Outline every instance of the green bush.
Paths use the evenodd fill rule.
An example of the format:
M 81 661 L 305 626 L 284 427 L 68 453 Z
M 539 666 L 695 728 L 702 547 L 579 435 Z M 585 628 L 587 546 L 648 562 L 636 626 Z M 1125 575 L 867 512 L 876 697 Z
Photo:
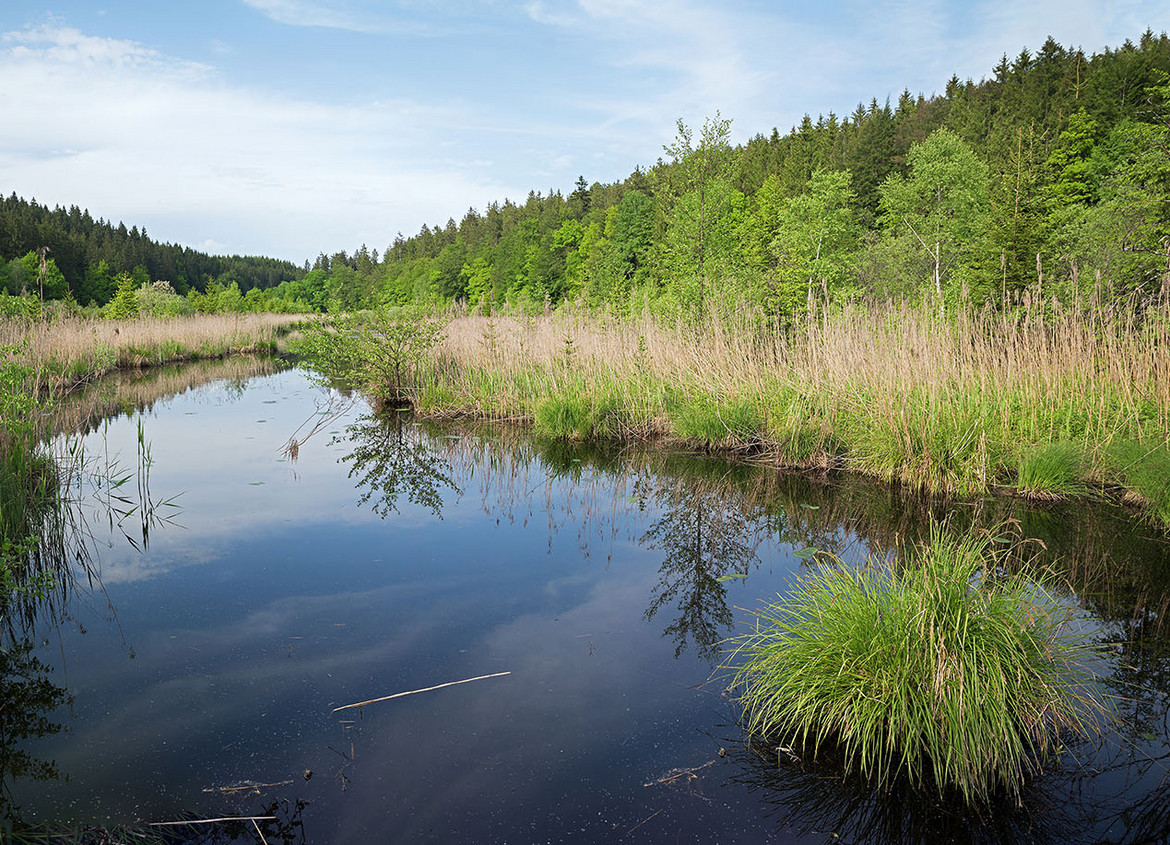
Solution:
M 1064 732 L 1089 733 L 1105 706 L 1092 690 L 1086 662 L 1092 652 L 1069 628 L 1071 611 L 1040 585 L 1021 575 L 1006 575 L 990 538 L 946 539 L 937 527 L 928 543 L 917 549 L 902 566 L 872 559 L 862 570 L 825 560 L 798 581 L 790 593 L 757 612 L 756 629 L 735 639 L 733 688 L 738 689 L 747 728 L 814 757 L 822 747 L 840 750 L 846 768 L 884 785 L 900 775 L 974 803 L 1000 787 L 1017 793 L 1024 779 L 1058 749 Z

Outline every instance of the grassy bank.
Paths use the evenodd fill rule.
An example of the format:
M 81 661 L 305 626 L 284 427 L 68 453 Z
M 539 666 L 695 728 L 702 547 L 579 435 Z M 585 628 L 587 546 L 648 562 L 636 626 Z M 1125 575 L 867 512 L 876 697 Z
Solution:
M 935 492 L 968 495 L 998 489 L 1041 500 L 1109 491 L 1141 505 L 1156 521 L 1170 526 L 1170 324 L 1165 307 L 1138 309 L 1132 305 L 1064 310 L 1057 306 L 940 315 L 935 309 L 911 305 L 853 308 L 815 316 L 793 331 L 780 332 L 713 319 L 701 324 L 671 324 L 650 318 L 616 319 L 557 314 L 536 318 L 456 316 L 430 355 L 411 361 L 403 389 L 423 416 L 465 416 L 530 421 L 545 435 L 572 438 L 668 438 L 686 445 L 747 455 L 785 467 L 845 469 Z
M 275 349 L 278 336 L 304 318 L 293 315 L 270 314 L 213 314 L 174 318 L 149 318 L 121 321 L 83 319 L 35 322 L 8 319 L 0 323 L 0 345 L 16 348 L 15 359 L 32 368 L 36 391 L 60 393 L 114 370 L 156 365 L 169 362 L 222 357 L 233 353 L 270 351 Z

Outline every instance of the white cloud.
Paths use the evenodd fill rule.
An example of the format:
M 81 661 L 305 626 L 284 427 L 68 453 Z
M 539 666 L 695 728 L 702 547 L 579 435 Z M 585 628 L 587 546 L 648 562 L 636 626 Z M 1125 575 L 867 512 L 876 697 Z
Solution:
M 264 253 L 303 261 L 321 250 L 351 248 L 362 240 L 378 248 L 388 244 L 398 229 L 414 231 L 422 220 L 442 220 L 470 202 L 483 203 L 507 192 L 479 169 L 433 153 L 450 128 L 467 122 L 460 103 L 429 107 L 404 98 L 333 105 L 226 84 L 213 67 L 173 59 L 135 42 L 90 37 L 68 27 L 46 25 L 2 35 L 0 55 L 0 110 L 21 118 L 0 123 L 0 184 L 41 202 L 84 205 L 96 215 L 146 226 L 153 237 L 185 243 L 217 242 L 233 252 Z
M 339 29 L 362 32 L 376 31 L 381 28 L 379 24 L 352 13 L 347 10 L 307 0 L 243 0 L 245 4 L 261 12 L 277 22 L 288 25 Z

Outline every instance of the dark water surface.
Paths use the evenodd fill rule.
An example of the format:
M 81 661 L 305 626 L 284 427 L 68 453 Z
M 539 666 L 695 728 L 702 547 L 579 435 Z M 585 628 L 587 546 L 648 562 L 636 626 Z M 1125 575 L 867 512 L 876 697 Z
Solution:
M 296 370 L 208 383 L 97 425 L 110 408 L 89 415 L 85 451 L 137 466 L 140 428 L 150 448 L 150 494 L 180 505 L 170 524 L 153 522 L 143 550 L 139 512 L 109 531 L 109 511 L 89 515 L 97 546 L 92 579 L 80 572 L 67 601 L 47 601 L 30 632 L 30 650 L 8 677 L 45 678 L 71 700 L 21 693 L 48 721 L 30 740 L 5 739 L 5 811 L 26 821 L 109 826 L 222 816 L 276 815 L 261 825 L 266 842 L 482 842 L 1163 841 L 1170 829 L 1167 704 L 1170 640 L 1162 627 L 1170 580 L 1167 542 L 1118 511 L 1099 506 L 1027 511 L 1003 500 L 932 506 L 960 523 L 1016 516 L 1027 534 L 1043 539 L 1086 616 L 1086 636 L 1118 645 L 1100 667 L 1105 687 L 1125 697 L 1118 729 L 1028 786 L 1021 806 L 1006 802 L 974 816 L 905 790 L 879 795 L 826 766 L 777 765 L 775 748 L 749 745 L 715 672 L 723 639 L 746 625 L 747 609 L 777 594 L 807 563 L 797 552 L 811 545 L 856 560 L 920 535 L 933 508 L 890 489 L 847 479 L 819 481 L 701 458 L 659 453 L 609 454 L 535 442 L 510 430 L 421 428 L 404 415 L 372 419 L 360 402 L 336 419 L 321 411 L 326 395 Z M 240 822 L 160 831 L 198 841 L 262 841 L 257 830 Z M 498 672 L 507 674 L 336 712 L 343 705 Z M 280 447 L 313 415 L 324 424 L 289 461 Z

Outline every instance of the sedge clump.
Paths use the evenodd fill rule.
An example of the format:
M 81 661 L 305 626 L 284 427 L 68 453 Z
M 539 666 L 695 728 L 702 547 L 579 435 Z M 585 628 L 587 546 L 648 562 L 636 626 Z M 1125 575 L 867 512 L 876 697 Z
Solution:
M 1007 573 L 991 536 L 951 539 L 938 529 L 900 565 L 876 558 L 860 569 L 822 558 L 783 598 L 758 610 L 754 630 L 735 639 L 733 687 L 738 693 L 748 731 L 771 738 L 805 756 L 832 748 L 847 768 L 883 786 L 904 775 L 916 787 L 931 787 L 974 803 L 1001 789 L 1013 794 L 1059 750 L 1069 734 L 1088 735 L 1098 730 L 1107 705 L 1095 690 L 1089 665 L 1094 650 L 1074 632 L 1072 609 L 1056 599 L 1045 585 L 1021 574 Z

